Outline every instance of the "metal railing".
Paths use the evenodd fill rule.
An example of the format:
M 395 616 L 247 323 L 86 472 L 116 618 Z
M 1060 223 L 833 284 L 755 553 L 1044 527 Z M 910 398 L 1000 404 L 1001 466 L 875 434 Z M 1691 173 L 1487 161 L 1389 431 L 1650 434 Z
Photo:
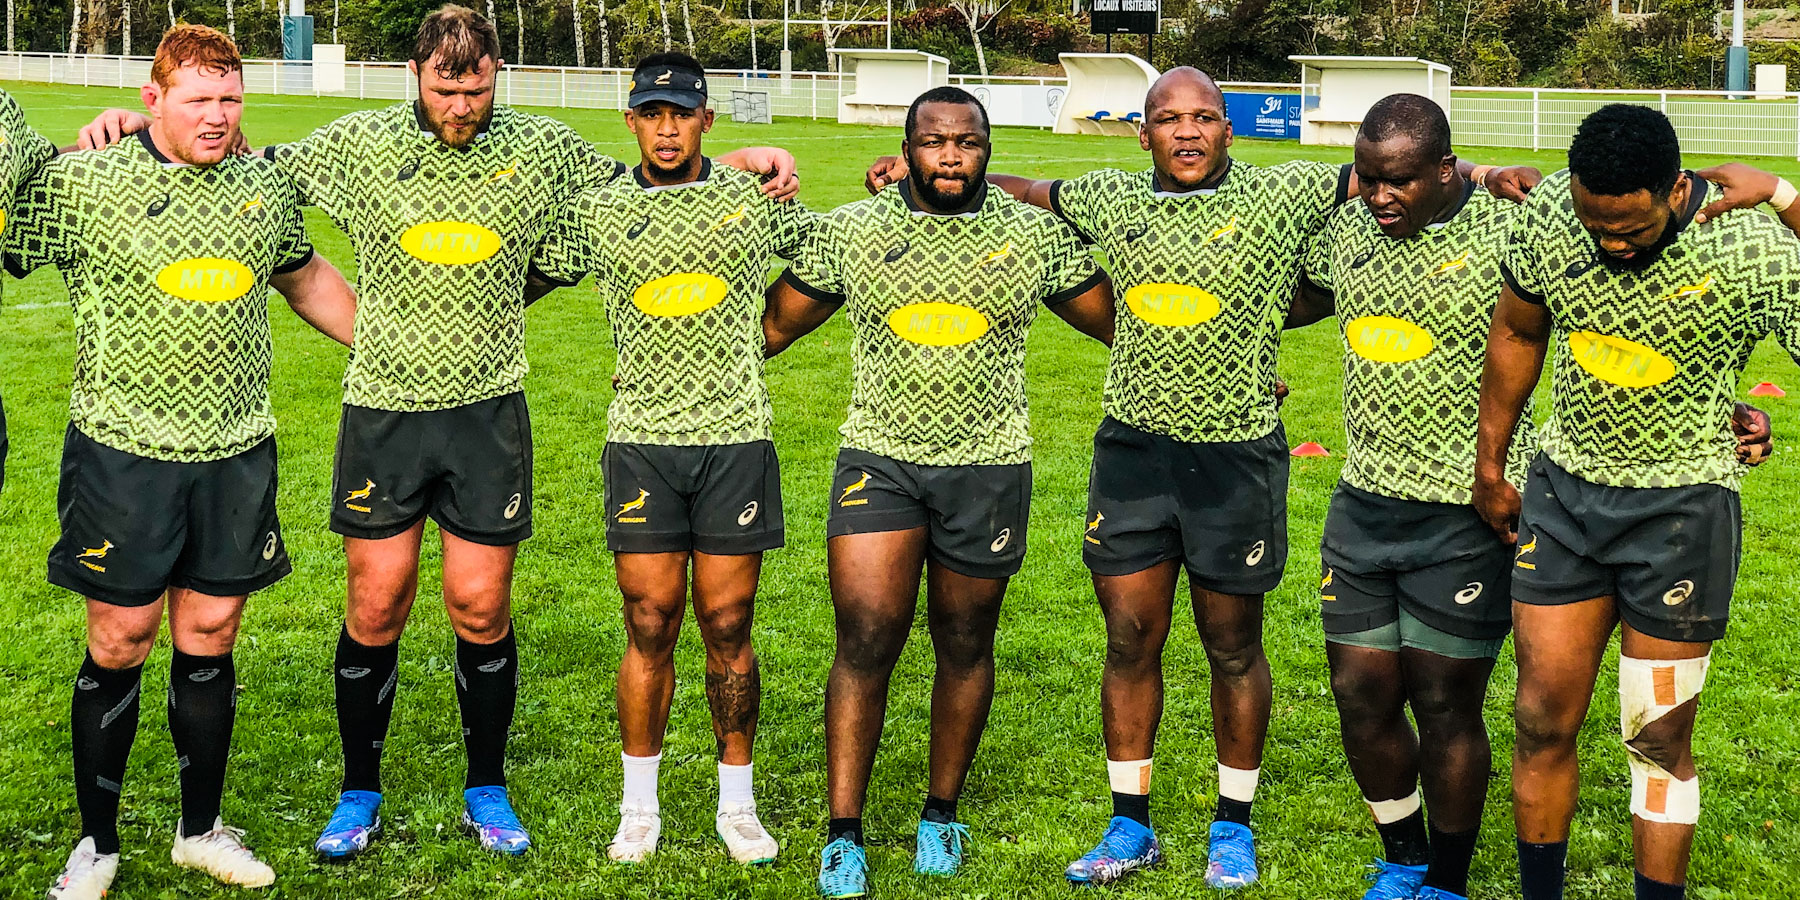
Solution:
M 1657 107 L 1669 117 L 1680 136 L 1684 151 L 1703 154 L 1790 156 L 1800 158 L 1800 93 L 1750 95 L 1751 99 L 1731 99 L 1744 94 L 1709 91 L 1616 91 L 1458 86 L 1453 88 L 1450 119 L 1455 141 L 1460 145 L 1508 147 L 1537 150 L 1565 150 L 1582 118 L 1607 103 L 1624 102 Z

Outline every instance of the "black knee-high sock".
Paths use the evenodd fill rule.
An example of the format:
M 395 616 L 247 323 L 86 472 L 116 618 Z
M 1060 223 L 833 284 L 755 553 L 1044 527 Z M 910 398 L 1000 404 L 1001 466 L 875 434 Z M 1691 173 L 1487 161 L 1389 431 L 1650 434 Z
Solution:
M 119 670 L 101 668 L 88 653 L 80 667 L 72 696 L 71 725 L 76 799 L 82 823 L 82 834 L 94 839 L 97 853 L 118 853 L 120 848 L 117 819 L 122 781 L 139 720 L 139 698 L 142 664 Z
M 1540 844 L 1517 840 L 1522 900 L 1562 900 L 1564 893 L 1568 841 Z
M 346 628 L 340 633 L 334 661 L 334 681 L 338 724 L 344 756 L 343 790 L 381 791 L 380 769 L 382 750 L 389 726 L 397 684 L 398 642 L 382 646 L 366 646 L 352 639 Z
M 172 657 L 169 691 L 169 726 L 178 761 L 182 803 L 181 834 L 193 837 L 210 831 L 220 814 L 221 799 L 235 716 L 235 669 L 232 655 L 194 656 L 175 650 Z
M 510 628 L 506 636 L 491 644 L 476 644 L 458 638 L 456 642 L 456 683 L 469 770 L 464 787 L 505 786 L 505 748 L 515 709 L 519 674 L 515 633 Z
M 1465 897 L 1468 893 L 1468 878 L 1479 835 L 1479 829 L 1456 833 L 1440 831 L 1433 825 L 1429 830 L 1431 858 L 1423 884 Z
M 1415 866 L 1425 865 L 1432 860 L 1432 848 L 1429 842 L 1425 817 L 1422 810 L 1415 810 L 1412 814 L 1398 821 L 1385 824 L 1377 823 L 1376 827 L 1383 844 L 1385 861 L 1393 864 Z

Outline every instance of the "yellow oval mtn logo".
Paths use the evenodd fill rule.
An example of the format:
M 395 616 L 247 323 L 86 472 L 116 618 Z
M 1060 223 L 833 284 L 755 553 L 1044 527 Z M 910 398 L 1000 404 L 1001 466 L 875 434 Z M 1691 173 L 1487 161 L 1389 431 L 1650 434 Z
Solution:
M 710 274 L 696 273 L 677 273 L 650 281 L 640 286 L 632 295 L 632 303 L 646 315 L 672 317 L 692 315 L 718 305 L 728 293 L 728 286 L 723 280 Z
M 156 277 L 157 286 L 165 292 L 179 298 L 194 301 L 212 303 L 234 300 L 248 293 L 254 286 L 256 277 L 249 267 L 237 261 L 219 258 L 194 258 L 171 263 L 160 270 Z
M 1222 308 L 1219 299 L 1208 291 L 1186 285 L 1166 283 L 1144 283 L 1131 288 L 1126 294 L 1127 305 L 1136 316 L 1152 324 L 1170 327 L 1183 327 L 1202 323 L 1216 317 Z
M 435 221 L 417 224 L 406 230 L 400 237 L 401 246 L 409 254 L 423 261 L 445 265 L 467 265 L 481 262 L 495 255 L 500 250 L 501 238 L 496 232 L 477 224 L 455 221 Z
M 1364 316 L 1351 321 L 1345 328 L 1345 337 L 1351 350 L 1361 357 L 1377 362 L 1398 363 L 1416 360 L 1426 356 L 1435 345 L 1431 335 L 1423 329 L 1405 320 L 1388 316 Z
M 896 309 L 887 317 L 890 328 L 903 339 L 913 343 L 934 346 L 953 346 L 969 343 L 980 338 L 989 330 L 989 323 L 985 316 L 977 310 L 956 304 L 939 302 L 910 304 Z
M 1584 331 L 1569 334 L 1569 345 L 1577 363 L 1590 374 L 1603 381 L 1624 387 L 1641 388 L 1654 386 L 1669 380 L 1675 373 L 1674 364 L 1652 348 L 1626 339 Z

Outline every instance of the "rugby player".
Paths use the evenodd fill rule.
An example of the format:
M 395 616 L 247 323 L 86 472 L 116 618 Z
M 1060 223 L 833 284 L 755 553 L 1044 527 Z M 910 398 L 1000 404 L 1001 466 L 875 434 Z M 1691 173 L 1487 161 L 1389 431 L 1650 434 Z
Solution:
M 1064 182 L 996 175 L 989 180 L 1018 198 L 1055 212 L 1104 252 L 1128 314 L 1120 314 L 1104 392 L 1105 417 L 1096 434 L 1083 547 L 1109 633 L 1100 700 L 1114 813 L 1102 841 L 1065 871 L 1072 883 L 1107 883 L 1163 859 L 1148 813 L 1154 744 L 1163 704 L 1161 653 L 1171 628 L 1178 573 L 1186 567 L 1200 639 L 1208 659 L 1220 789 L 1209 834 L 1208 885 L 1239 888 L 1257 879 L 1250 817 L 1270 715 L 1272 686 L 1261 640 L 1263 595 L 1280 583 L 1287 555 L 1286 505 L 1288 450 L 1277 412 L 1276 355 L 1306 243 L 1336 206 L 1360 189 L 1353 168 L 1303 160 L 1265 168 L 1230 159 L 1231 129 L 1221 92 L 1206 73 L 1184 66 L 1161 75 L 1147 95 L 1140 146 L 1152 155 L 1148 171 L 1099 170 Z M 1520 197 L 1537 176 L 1533 169 L 1479 171 L 1500 196 Z M 870 173 L 871 184 L 904 170 L 883 160 Z
M 1678 136 L 1661 112 L 1614 103 L 1585 118 L 1570 144 L 1568 169 L 1543 181 L 1514 220 L 1501 261 L 1505 287 L 1496 310 L 1483 374 L 1473 501 L 1483 517 L 1514 549 L 1512 600 L 1519 678 L 1515 708 L 1514 809 L 1523 896 L 1529 900 L 1561 898 L 1570 825 L 1578 793 L 1577 738 L 1614 628 L 1622 631 L 1619 680 L 1621 730 L 1629 758 L 1636 896 L 1642 900 L 1682 897 L 1700 798 L 1690 740 L 1713 641 L 1724 637 L 1742 542 L 1738 488 L 1744 469 L 1730 425 L 1733 392 L 1753 346 L 1771 333 L 1793 354 L 1800 355 L 1800 316 L 1791 302 L 1800 285 L 1800 215 L 1792 185 L 1771 178 L 1767 195 L 1784 220 L 1742 212 L 1698 223 L 1697 214 L 1718 191 L 1682 167 Z M 1522 494 L 1506 479 L 1507 450 L 1552 342 L 1555 347 L 1550 411 Z
M 1110 285 L 1073 232 L 1052 217 L 989 187 L 983 177 L 991 151 L 987 113 L 971 94 L 942 86 L 919 95 L 908 111 L 902 150 L 914 175 L 890 189 L 822 216 L 795 263 L 772 287 L 763 325 L 771 357 L 845 307 L 853 329 L 853 391 L 832 489 L 827 527 L 829 579 L 835 613 L 836 650 L 824 698 L 830 819 L 818 885 L 825 897 L 860 897 L 868 890 L 861 813 L 884 718 L 890 677 L 914 620 L 921 570 L 925 572 L 928 623 L 936 660 L 931 709 L 929 790 L 917 832 L 915 871 L 952 876 L 963 862 L 967 829 L 957 821 L 957 803 L 991 706 L 994 686 L 993 642 L 1004 591 L 1024 558 L 1032 474 L 1022 364 L 1028 329 L 1041 303 L 1082 332 L 1110 344 L 1114 317 Z
M 1320 596 L 1328 659 L 1345 752 L 1385 848 L 1363 900 L 1463 900 L 1485 800 L 1491 753 L 1482 712 L 1489 676 L 1511 625 L 1509 585 L 1513 551 L 1489 529 L 1471 505 L 1480 378 L 1494 305 L 1502 288 L 1499 254 L 1518 205 L 1493 197 L 1458 172 L 1447 117 L 1435 102 L 1411 93 L 1380 99 L 1365 115 L 1354 145 L 1359 199 L 1338 208 L 1313 244 L 1287 324 L 1292 328 L 1336 314 L 1343 343 L 1346 461 L 1324 525 Z M 1508 483 L 1521 486 L 1534 442 L 1528 417 L 1520 418 L 1504 468 Z M 1767 441 L 1766 416 L 1745 406 L 1738 413 L 1758 441 Z M 1409 704 L 1419 726 L 1416 735 L 1405 714 Z
M 811 215 L 796 202 L 778 202 L 762 194 L 759 179 L 703 156 L 703 136 L 712 126 L 704 71 L 691 56 L 659 52 L 636 65 L 624 120 L 637 139 L 642 159 L 629 178 L 584 190 L 552 228 L 534 265 L 534 278 L 572 285 L 589 272 L 597 273 L 617 351 L 616 394 L 607 412 L 607 441 L 602 460 L 608 546 L 614 552 L 628 641 L 617 677 L 617 702 L 623 742 L 621 821 L 607 854 L 614 860 L 638 863 L 655 851 L 662 826 L 656 782 L 675 678 L 673 654 L 690 594 L 706 653 L 705 685 L 718 749 L 719 799 L 714 827 L 734 861 L 770 863 L 779 847 L 757 817 L 752 786 L 752 751 L 762 690 L 751 632 L 762 554 L 784 544 L 779 468 L 771 436 L 772 411 L 763 374 L 762 310 L 773 256 L 792 258 L 811 228 Z
M 30 127 L 25 118 L 24 111 L 10 94 L 0 89 L 0 240 L 4 240 L 4 229 L 12 217 L 16 191 L 44 162 L 56 154 L 56 147 Z M 4 487 L 4 467 L 9 447 L 4 408 L 0 402 L 0 488 Z
M 167 608 L 172 649 L 168 720 L 180 768 L 181 810 L 171 854 L 175 865 L 203 870 L 223 883 L 259 888 L 276 877 L 219 814 L 239 683 L 232 653 L 247 595 L 275 583 L 291 571 L 276 511 L 276 452 L 268 389 L 271 352 L 267 294 L 272 286 L 315 328 L 346 345 L 351 342 L 356 299 L 336 269 L 312 251 L 292 183 L 266 160 L 233 156 L 244 98 L 241 59 L 228 37 L 202 25 L 170 28 L 159 45 L 142 98 L 154 118 L 151 127 L 105 151 L 64 155 L 47 162 L 23 188 L 6 244 L 6 266 L 17 277 L 46 264 L 63 271 L 76 321 L 77 350 L 58 504 L 62 535 L 49 554 L 49 581 L 86 597 L 87 651 L 73 689 L 71 723 L 76 797 L 83 835 L 47 895 L 52 900 L 96 900 L 107 891 L 119 864 L 118 805 L 138 720 L 141 672 Z
M 465 6 L 446 5 L 423 20 L 408 67 L 420 84 L 418 100 L 346 115 L 295 143 L 265 150 L 295 182 L 305 203 L 319 207 L 350 237 L 357 256 L 362 303 L 356 323 L 357 345 L 349 363 L 335 469 L 331 529 L 344 536 L 348 572 L 347 623 L 338 638 L 334 668 L 339 729 L 346 759 L 342 794 L 315 847 L 323 857 L 342 860 L 363 851 L 379 829 L 380 761 L 397 689 L 398 643 L 416 596 L 425 518 L 438 522 L 443 546 L 443 597 L 456 638 L 454 677 L 467 756 L 463 823 L 486 849 L 518 856 L 531 842 L 511 807 L 503 758 L 520 684 L 510 585 L 518 544 L 532 532 L 531 432 L 525 400 L 524 307 L 551 286 L 527 286 L 528 264 L 545 225 L 580 188 L 612 180 L 626 170 L 558 121 L 495 104 L 495 84 L 503 63 L 494 26 Z M 766 189 L 779 194 L 795 191 L 790 154 L 765 148 L 720 159 L 779 176 Z M 104 142 L 134 121 L 104 116 L 83 133 L 84 142 Z

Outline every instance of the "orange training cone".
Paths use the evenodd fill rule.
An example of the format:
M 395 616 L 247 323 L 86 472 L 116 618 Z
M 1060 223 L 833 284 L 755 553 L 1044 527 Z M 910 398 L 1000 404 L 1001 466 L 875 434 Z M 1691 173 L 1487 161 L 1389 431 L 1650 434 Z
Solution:
M 1751 388 L 1749 392 L 1749 396 L 1768 397 L 1786 397 L 1786 392 L 1771 382 L 1762 382 Z
M 1330 455 L 1329 451 L 1318 443 L 1309 441 L 1301 444 L 1291 450 L 1291 456 L 1298 457 L 1322 457 Z

